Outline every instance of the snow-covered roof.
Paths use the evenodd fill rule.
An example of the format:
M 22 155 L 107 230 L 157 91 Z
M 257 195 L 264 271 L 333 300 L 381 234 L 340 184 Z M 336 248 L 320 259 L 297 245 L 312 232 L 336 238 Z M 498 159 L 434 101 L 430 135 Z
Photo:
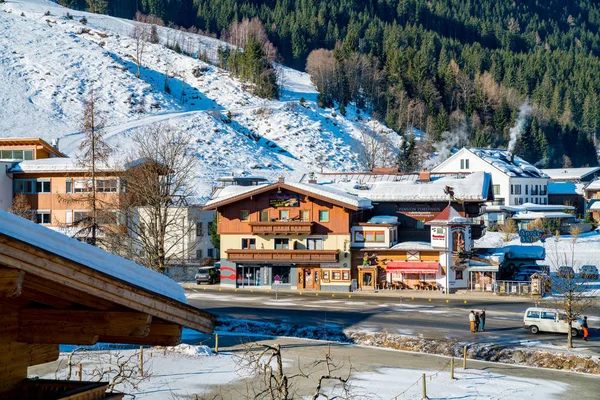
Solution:
M 156 272 L 94 246 L 84 243 L 15 215 L 0 210 L 0 234 L 29 244 L 92 269 L 150 291 L 158 293 L 183 303 L 187 303 L 184 292 L 181 286 L 169 278 Z
M 398 224 L 398 216 L 388 216 L 382 215 L 380 216 L 375 216 L 370 218 L 367 222 L 367 223 L 372 224 Z
M 588 175 L 597 173 L 600 171 L 600 167 L 588 167 L 584 168 L 568 168 L 546 169 L 542 170 L 545 174 L 549 176 L 551 180 L 556 181 L 579 181 L 583 179 Z
M 595 201 L 597 202 L 592 203 L 588 209 L 592 211 L 600 211 L 600 201 Z
M 469 219 L 462 216 L 453 206 L 449 205 L 441 212 L 436 215 L 433 220 L 429 221 L 427 224 L 431 225 L 452 223 L 456 223 L 465 224 L 469 223 Z
M 374 202 L 409 202 L 450 201 L 450 196 L 443 191 L 447 185 L 453 188 L 455 198 L 465 201 L 487 201 L 491 179 L 489 173 L 481 172 L 477 172 L 460 177 L 453 175 L 439 175 L 427 182 L 418 181 L 418 173 L 416 179 L 412 179 L 413 173 L 410 180 L 401 175 L 386 175 L 398 177 L 398 180 L 373 180 L 368 183 L 364 183 L 363 174 L 351 175 L 343 175 L 345 179 L 331 179 L 320 186 L 328 186 L 335 187 L 368 199 Z M 324 179 L 330 178 L 329 174 L 320 176 Z
M 312 193 L 317 196 L 346 204 L 353 206 L 359 209 L 366 209 L 373 208 L 369 199 L 349 193 L 339 188 L 325 185 L 293 182 L 286 182 L 281 184 L 290 188 Z M 236 197 L 252 194 L 254 192 L 261 192 L 270 187 L 276 188 L 278 183 L 272 184 L 261 184 L 253 186 L 243 186 L 233 185 L 217 189 L 213 194 L 212 198 L 204 206 L 209 207 L 215 204 L 232 199 Z
M 583 189 L 584 185 L 583 183 L 567 182 L 548 182 L 548 195 L 583 195 Z
M 546 205 L 530 203 L 526 203 L 522 205 L 496 205 L 486 206 L 486 212 L 490 213 L 493 212 L 516 212 L 535 211 L 540 212 L 573 210 L 576 208 L 573 206 L 559 205 Z
M 512 154 L 506 150 L 479 148 L 468 148 L 467 150 L 498 169 L 507 175 L 512 177 L 535 178 L 548 178 L 548 176 L 541 170 L 519 157 Z
M 476 255 L 481 258 L 500 263 L 504 262 L 505 259 L 521 259 L 544 260 L 546 256 L 545 249 L 543 246 L 533 245 L 509 245 L 504 247 L 494 248 L 479 248 L 473 249 Z
M 390 248 L 390 250 L 430 250 L 434 251 L 437 250 L 433 248 L 429 242 L 413 241 L 406 241 L 397 244 Z
M 71 158 L 63 158 L 55 157 L 57 158 L 52 158 L 33 160 L 26 160 L 19 163 L 10 169 L 9 172 L 16 173 L 30 173 L 53 172 L 85 172 L 90 170 L 82 165 L 75 159 Z M 97 170 L 107 172 L 116 170 L 116 168 L 100 164 L 96 166 Z
M 574 218 L 576 217 L 572 214 L 561 212 L 524 212 L 516 214 L 513 218 L 515 220 L 532 220 L 549 218 L 566 219 Z
M 597 191 L 599 191 L 600 189 L 600 179 L 598 178 L 587 184 L 584 188 L 584 190 Z

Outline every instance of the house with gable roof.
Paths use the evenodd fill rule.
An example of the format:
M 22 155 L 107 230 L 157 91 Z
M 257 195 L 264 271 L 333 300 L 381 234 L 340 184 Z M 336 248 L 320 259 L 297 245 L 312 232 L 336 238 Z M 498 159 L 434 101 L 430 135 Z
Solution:
M 449 158 L 432 169 L 431 173 L 472 173 L 478 171 L 490 172 L 493 185 L 494 199 L 494 205 L 521 205 L 526 203 L 541 204 L 548 204 L 548 188 L 549 176 L 533 165 L 519 157 L 512 154 L 506 150 L 477 148 L 470 148 L 464 147 L 455 153 Z

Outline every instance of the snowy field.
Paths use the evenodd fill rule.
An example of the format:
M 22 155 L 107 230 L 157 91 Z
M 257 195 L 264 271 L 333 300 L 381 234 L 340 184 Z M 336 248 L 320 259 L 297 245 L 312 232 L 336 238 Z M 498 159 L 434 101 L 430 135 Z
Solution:
M 331 109 L 321 109 L 316 106 L 316 91 L 307 74 L 278 65 L 282 83 L 281 100 L 263 100 L 245 91 L 244 84 L 217 67 L 170 50 L 163 45 L 178 42 L 190 49 L 214 55 L 221 42 L 216 39 L 166 28 L 159 28 L 160 44 L 146 43 L 140 79 L 136 77 L 135 42 L 129 37 L 136 22 L 67 9 L 47 0 L 8 0 L 0 6 L 0 129 L 3 137 L 25 137 L 38 136 L 48 141 L 59 137 L 60 150 L 75 157 L 81 137 L 79 133 L 84 100 L 92 87 L 101 95 L 98 106 L 107 122 L 106 139 L 116 151 L 117 158 L 124 156 L 135 146 L 131 139 L 131 134 L 152 124 L 165 123 L 189 133 L 196 144 L 194 151 L 199 161 L 196 179 L 199 197 L 207 197 L 216 177 L 247 172 L 273 179 L 281 175 L 296 179 L 310 170 L 343 171 L 360 169 L 361 129 L 366 125 L 388 133 L 397 145 L 400 137 L 394 132 L 371 120 L 368 114 L 349 107 L 345 118 Z M 88 20 L 85 26 L 80 21 L 83 16 Z M 302 97 L 306 100 L 303 106 L 298 102 Z M 74 19 L 66 18 L 67 11 Z
M 350 376 L 353 398 L 371 399 L 420 399 L 422 391 L 422 374 L 426 375 L 427 393 L 429 398 L 444 399 L 559 399 L 569 386 L 561 382 L 513 376 L 475 369 L 464 370 L 456 368 L 454 381 L 449 378 L 449 361 L 442 369 L 431 370 L 381 367 L 369 372 L 355 372 Z M 144 377 L 140 378 L 134 374 L 130 382 L 118 385 L 114 388 L 128 394 L 127 398 L 150 400 L 192 398 L 197 395 L 199 399 L 212 398 L 216 394 L 222 395 L 225 400 L 241 398 L 246 384 L 251 384 L 255 377 L 252 371 L 242 368 L 245 359 L 237 353 L 224 352 L 216 355 L 206 346 L 181 345 L 176 347 L 144 349 Z M 112 368 L 112 377 L 119 360 L 132 359 L 132 366 L 137 364 L 139 350 L 109 350 L 103 349 L 74 355 L 74 361 L 83 363 L 83 380 L 94 380 L 93 372 L 106 371 Z M 63 353 L 56 371 L 41 374 L 40 378 L 65 378 L 67 374 L 66 361 L 67 353 Z M 332 384 L 323 390 L 329 394 L 340 394 L 340 390 Z M 297 360 L 284 358 L 284 368 L 290 368 Z

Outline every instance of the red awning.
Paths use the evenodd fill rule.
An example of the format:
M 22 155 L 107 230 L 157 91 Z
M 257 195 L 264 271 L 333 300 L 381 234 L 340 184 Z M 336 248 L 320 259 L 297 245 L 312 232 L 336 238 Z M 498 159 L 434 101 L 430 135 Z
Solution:
M 427 261 L 423 262 L 419 261 L 408 261 L 404 262 L 389 262 L 386 266 L 386 272 L 405 273 L 428 274 L 437 274 L 439 267 L 439 263 L 434 261 Z

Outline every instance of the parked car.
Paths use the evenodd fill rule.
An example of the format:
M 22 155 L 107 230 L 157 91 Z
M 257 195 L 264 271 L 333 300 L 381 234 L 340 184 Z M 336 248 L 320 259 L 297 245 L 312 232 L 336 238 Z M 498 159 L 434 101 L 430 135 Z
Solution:
M 589 279 L 596 280 L 599 278 L 599 274 L 598 269 L 595 265 L 584 265 L 580 268 L 579 273 L 579 277 L 583 279 Z
M 566 314 L 565 314 L 559 310 L 548 308 L 541 308 L 533 307 L 527 309 L 524 314 L 524 328 L 529 330 L 531 333 L 536 334 L 540 332 L 568 333 L 568 324 L 566 321 Z M 572 322 L 571 332 L 573 337 L 577 337 L 582 330 L 581 324 L 582 320 L 579 319 Z
M 569 266 L 560 266 L 558 270 L 557 277 L 562 278 L 570 278 L 570 279 L 574 278 L 575 274 L 573 268 Z
M 208 266 L 204 267 L 200 267 L 195 275 L 196 284 L 200 285 L 202 283 L 214 284 L 220 282 L 220 272 L 218 268 L 214 266 Z

